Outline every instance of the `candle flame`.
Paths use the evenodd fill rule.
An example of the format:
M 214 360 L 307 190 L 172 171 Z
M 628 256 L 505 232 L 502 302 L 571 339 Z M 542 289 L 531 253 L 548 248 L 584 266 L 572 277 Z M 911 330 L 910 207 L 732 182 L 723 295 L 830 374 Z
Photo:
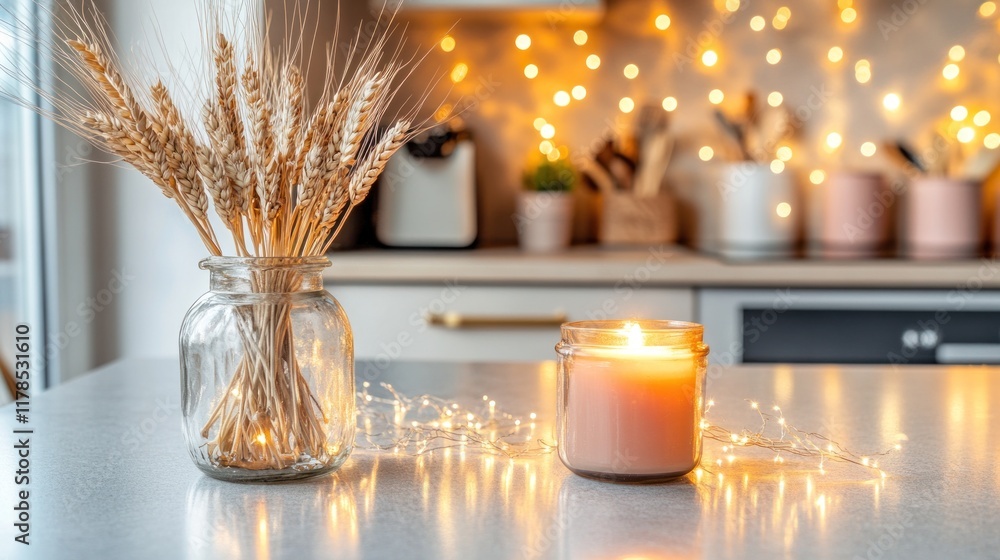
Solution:
M 641 327 L 638 323 L 629 321 L 625 324 L 622 330 L 623 334 L 627 337 L 627 345 L 631 348 L 644 347 L 644 336 Z

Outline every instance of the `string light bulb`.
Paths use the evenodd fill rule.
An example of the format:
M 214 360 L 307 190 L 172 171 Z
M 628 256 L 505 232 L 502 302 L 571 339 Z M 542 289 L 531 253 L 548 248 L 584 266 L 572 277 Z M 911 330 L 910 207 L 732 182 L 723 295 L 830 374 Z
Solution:
M 942 73 L 943 77 L 948 80 L 953 80 L 958 77 L 960 71 L 959 66 L 953 63 L 949 63 L 943 68 Z
M 776 207 L 776 213 L 779 217 L 783 218 L 787 218 L 791 215 L 792 209 L 790 204 L 786 202 L 780 202 Z
M 965 106 L 957 105 L 951 109 L 950 114 L 951 119 L 958 122 L 962 121 L 966 119 L 968 115 L 968 110 Z
M 855 77 L 858 82 L 863 84 L 869 82 L 872 76 L 871 63 L 866 59 L 860 59 L 855 65 Z
M 556 132 L 555 127 L 551 124 L 545 123 L 541 128 L 539 132 L 543 139 L 551 139 L 555 136 Z
M 785 168 L 785 163 L 779 159 L 771 160 L 770 166 L 770 170 L 775 174 L 779 174 L 783 172 Z
M 564 90 L 560 90 L 555 93 L 553 99 L 554 102 L 557 106 L 562 107 L 569 105 L 571 98 L 570 94 Z
M 838 46 L 833 46 L 828 51 L 828 58 L 831 62 L 836 63 L 842 60 L 844 55 L 844 52 L 842 48 Z
M 667 30 L 671 24 L 671 20 L 669 16 L 665 14 L 659 14 L 655 19 L 654 23 L 656 28 L 660 30 Z
M 524 69 L 524 75 L 529 79 L 533 79 L 537 77 L 539 72 L 537 65 L 533 64 L 527 64 Z
M 987 18 L 993 15 L 996 11 L 996 3 L 992 1 L 982 2 L 978 10 L 979 17 Z
M 708 98 L 711 103 L 715 105 L 721 104 L 724 100 L 724 94 L 720 89 L 714 89 L 709 92 Z
M 545 119 L 541 117 L 537 117 L 533 122 L 533 125 L 535 129 L 540 131 L 542 127 L 546 125 L 547 123 L 546 119 Z
M 875 154 L 877 149 L 876 145 L 872 142 L 868 141 L 863 143 L 860 148 L 861 154 L 866 157 L 871 157 Z
M 452 36 L 448 35 L 441 39 L 439 45 L 443 52 L 452 52 L 456 46 L 456 40 Z
M 709 146 L 702 146 L 699 150 L 698 155 L 701 160 L 706 162 L 712 160 L 714 156 L 714 150 Z
M 725 8 L 730 12 L 735 12 L 739 10 L 741 4 L 741 0 L 726 0 L 725 4 Z
M 768 63 L 774 65 L 780 62 L 782 57 L 782 53 L 780 49 L 776 48 L 772 48 L 767 52 L 766 59 Z
M 958 62 L 964 59 L 966 53 L 964 48 L 960 45 L 954 45 L 949 49 L 948 56 L 949 60 L 954 62 Z
M 849 24 L 854 22 L 857 18 L 857 11 L 853 7 L 849 7 L 842 10 L 840 15 L 842 22 Z
M 889 93 L 884 96 L 883 101 L 883 105 L 886 110 L 891 111 L 896 111 L 900 108 L 901 102 L 899 95 L 895 93 Z
M 451 79 L 453 83 L 459 83 L 463 81 L 466 77 L 468 73 L 469 69 L 468 65 L 464 63 L 457 63 L 454 67 L 450 75 L 450 79 Z
M 777 91 L 773 91 L 768 95 L 767 100 L 768 104 L 772 107 L 779 107 L 783 102 L 783 97 L 781 93 Z
M 785 28 L 791 16 L 791 10 L 786 6 L 782 6 L 777 10 L 776 14 L 772 20 L 772 26 L 777 30 L 781 30 Z
M 977 126 L 981 127 L 986 125 L 990 122 L 991 118 L 991 114 L 985 110 L 981 110 L 974 115 L 973 119 L 973 123 Z
M 584 46 L 587 42 L 589 37 L 587 33 L 583 30 L 579 30 L 574 33 L 573 39 L 575 44 L 579 46 Z
M 624 113 L 630 113 L 635 109 L 635 104 L 633 100 L 629 97 L 622 97 L 619 102 L 619 109 Z
M 766 21 L 763 17 L 758 15 L 751 18 L 749 24 L 750 28 L 754 31 L 759 31 L 763 30 L 766 25 Z
M 715 66 L 718 61 L 718 54 L 713 50 L 706 50 L 702 55 L 701 60 L 704 66 L 709 67 Z
M 623 72 L 624 76 L 628 79 L 635 79 L 639 73 L 639 69 L 637 65 L 633 64 L 628 64 L 624 67 Z
M 827 134 L 825 142 L 827 147 L 831 150 L 836 150 L 841 146 L 843 139 L 839 133 L 835 132 L 831 132 Z
M 515 42 L 515 46 L 520 50 L 526 50 L 530 47 L 532 42 L 530 37 L 526 34 L 521 34 L 516 37 Z
M 792 149 L 788 146 L 780 146 L 776 151 L 776 155 L 777 159 L 783 162 L 786 162 L 792 159 L 793 155 Z
M 961 128 L 956 135 L 959 142 L 964 143 L 969 143 L 975 139 L 975 130 L 971 127 L 966 126 Z
M 809 176 L 810 182 L 815 185 L 819 185 L 823 183 L 826 179 L 826 174 L 823 170 L 817 169 L 811 172 Z
M 986 135 L 984 139 L 984 146 L 989 149 L 995 149 L 1000 147 L 1000 134 L 996 133 L 991 133 Z
M 601 64 L 601 60 L 599 56 L 595 54 L 592 54 L 587 57 L 586 61 L 586 65 L 589 69 L 594 70 L 598 69 Z
M 572 97 L 577 100 L 582 100 L 587 96 L 587 91 L 585 87 L 581 85 L 577 85 L 572 88 L 571 93 Z
M 676 110 L 678 103 L 676 97 L 668 96 L 663 99 L 662 103 L 662 107 L 665 111 L 670 112 Z

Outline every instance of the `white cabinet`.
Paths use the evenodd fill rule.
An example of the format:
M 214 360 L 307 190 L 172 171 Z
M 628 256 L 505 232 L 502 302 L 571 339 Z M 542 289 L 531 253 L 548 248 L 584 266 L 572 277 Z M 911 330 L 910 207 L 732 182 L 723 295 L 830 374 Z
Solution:
M 645 318 L 694 320 L 694 291 L 685 289 L 613 287 L 503 286 L 447 282 L 441 284 L 327 284 L 327 288 L 341 303 L 349 316 L 355 336 L 356 355 L 359 360 L 373 360 L 376 367 L 383 367 L 394 359 L 460 362 L 535 361 L 555 359 L 554 347 L 560 338 L 558 324 L 563 320 L 581 320 L 607 318 Z M 427 322 L 431 316 L 439 322 L 450 322 L 451 326 Z

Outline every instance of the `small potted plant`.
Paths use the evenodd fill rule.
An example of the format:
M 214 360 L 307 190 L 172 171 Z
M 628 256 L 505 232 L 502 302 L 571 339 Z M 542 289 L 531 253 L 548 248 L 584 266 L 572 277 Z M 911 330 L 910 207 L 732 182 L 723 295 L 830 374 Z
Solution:
M 523 177 L 524 191 L 520 194 L 514 219 L 522 250 L 535 253 L 550 253 L 564 249 L 570 245 L 574 202 L 571 192 L 576 180 L 576 174 L 571 164 L 566 159 L 559 159 L 554 161 L 546 160 L 526 172 Z

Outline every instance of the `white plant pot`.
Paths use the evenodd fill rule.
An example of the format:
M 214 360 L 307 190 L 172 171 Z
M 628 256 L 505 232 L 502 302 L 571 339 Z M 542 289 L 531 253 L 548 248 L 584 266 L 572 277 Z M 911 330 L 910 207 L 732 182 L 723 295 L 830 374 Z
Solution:
M 568 247 L 571 242 L 574 201 L 571 193 L 561 192 L 534 192 L 528 191 L 519 194 L 515 224 L 517 228 L 520 246 L 524 251 L 534 253 L 549 253 L 561 251 Z
M 787 257 L 793 255 L 798 239 L 800 218 L 802 211 L 792 171 L 773 173 L 768 165 L 751 162 L 737 162 L 715 167 L 709 174 L 709 184 L 703 186 L 707 194 L 699 209 L 699 247 L 729 258 L 760 258 Z
M 978 256 L 982 247 L 981 230 L 981 184 L 975 181 L 938 177 L 921 177 L 912 182 L 906 196 L 906 225 L 904 243 L 907 256 L 918 259 L 944 259 L 973 258 Z

